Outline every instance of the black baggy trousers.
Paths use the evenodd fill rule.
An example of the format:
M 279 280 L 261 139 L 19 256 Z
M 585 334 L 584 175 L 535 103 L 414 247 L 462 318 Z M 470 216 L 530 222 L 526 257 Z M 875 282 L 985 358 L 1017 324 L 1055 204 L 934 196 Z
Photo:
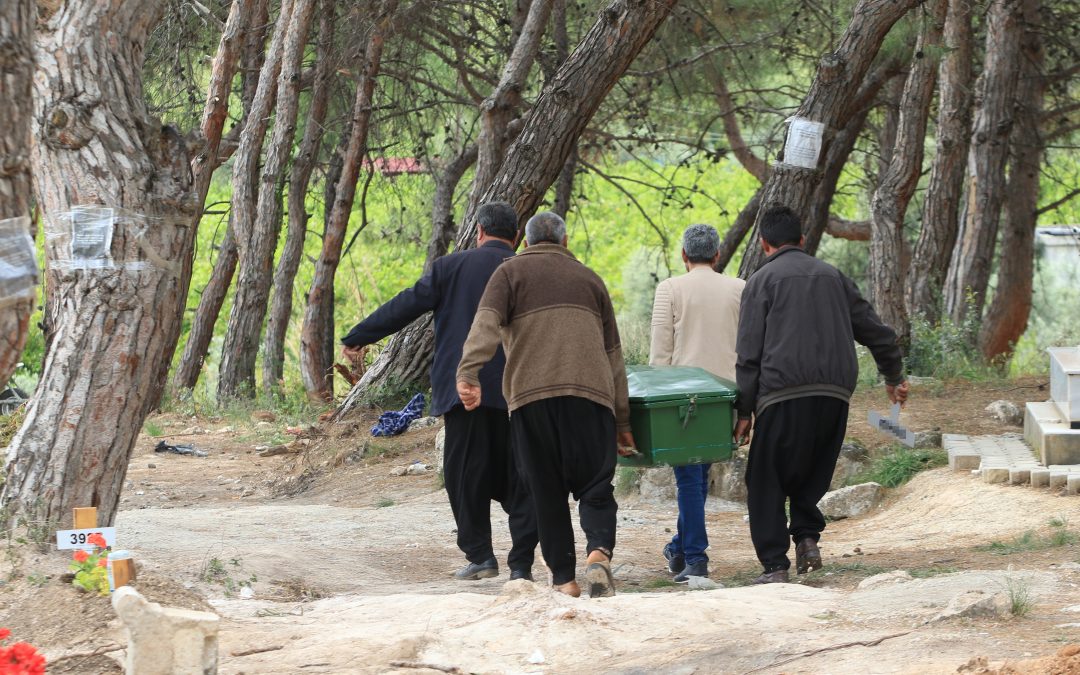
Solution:
M 468 412 L 460 405 L 445 413 L 444 482 L 457 527 L 457 544 L 469 562 L 482 563 L 494 557 L 491 535 L 490 501 L 497 500 L 508 515 L 512 546 L 506 561 L 511 570 L 531 568 L 538 539 L 534 507 L 516 467 L 510 445 L 509 417 L 505 410 L 483 407 Z
M 845 434 L 848 414 L 848 403 L 837 398 L 822 396 L 810 396 L 783 401 L 770 405 L 756 418 L 746 474 L 751 538 L 758 557 L 766 572 L 789 568 L 789 541 L 798 542 L 807 537 L 818 540 L 826 522 L 816 504 L 828 490 Z M 790 525 L 785 514 L 785 503 L 790 499 Z
M 541 549 L 555 585 L 568 583 L 576 578 L 575 542 L 567 496 L 571 494 L 578 502 L 580 524 L 586 536 L 586 553 L 600 549 L 609 554 L 614 550 L 617 506 L 612 483 L 617 457 L 614 415 L 610 409 L 584 398 L 566 396 L 544 399 L 527 404 L 511 412 L 511 425 L 514 450 L 536 508 Z

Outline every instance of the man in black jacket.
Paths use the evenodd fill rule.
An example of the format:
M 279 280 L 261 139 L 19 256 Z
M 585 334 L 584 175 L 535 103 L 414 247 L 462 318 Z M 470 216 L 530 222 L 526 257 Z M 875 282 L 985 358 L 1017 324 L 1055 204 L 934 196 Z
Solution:
M 454 574 L 456 579 L 471 580 L 498 576 L 498 565 L 491 543 L 490 500 L 498 501 L 508 514 L 512 546 L 507 559 L 511 579 L 532 579 L 531 570 L 538 538 L 534 506 L 524 484 L 520 479 L 510 451 L 510 433 L 507 404 L 502 395 L 502 381 L 505 359 L 501 349 L 479 373 L 483 393 L 479 408 L 466 412 L 456 390 L 456 371 L 476 310 L 489 278 L 504 260 L 513 256 L 518 222 L 516 211 L 506 202 L 491 202 L 477 210 L 478 231 L 477 247 L 440 258 L 412 288 L 406 289 L 371 314 L 342 338 L 346 358 L 357 359 L 362 348 L 398 331 L 428 311 L 434 311 L 435 352 L 430 377 L 432 389 L 431 414 L 445 416 L 444 482 L 457 526 L 457 543 L 469 562 Z
M 826 524 L 817 504 L 829 487 L 846 429 L 848 402 L 857 382 L 858 365 L 853 342 L 859 342 L 870 350 L 885 380 L 888 397 L 893 403 L 906 401 L 908 389 L 895 332 L 882 322 L 852 282 L 837 269 L 805 253 L 799 217 L 788 207 L 773 207 L 762 216 L 760 228 L 761 244 L 768 258 L 750 278 L 743 291 L 737 343 L 738 420 L 734 436 L 742 444 L 754 425 L 746 476 L 751 537 L 764 572 L 754 583 L 788 582 L 789 540 L 795 543 L 797 573 L 804 573 L 822 567 L 817 543 Z M 785 501 L 790 499 L 790 527 L 785 514 Z

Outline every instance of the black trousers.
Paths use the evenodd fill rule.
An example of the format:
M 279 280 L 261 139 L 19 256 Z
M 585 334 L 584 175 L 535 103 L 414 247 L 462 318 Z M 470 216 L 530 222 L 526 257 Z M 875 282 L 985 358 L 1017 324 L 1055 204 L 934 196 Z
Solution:
M 514 450 L 536 508 L 541 549 L 556 586 L 567 583 L 576 578 L 575 540 L 568 503 L 569 493 L 578 501 L 580 524 L 586 535 L 587 553 L 600 548 L 609 554 L 614 550 L 617 506 L 612 483 L 617 457 L 614 415 L 610 409 L 583 398 L 566 396 L 540 400 L 518 408 L 510 415 Z
M 490 501 L 497 500 L 508 515 L 512 545 L 506 564 L 512 569 L 531 569 L 538 538 L 534 507 L 525 485 L 519 477 L 510 446 L 509 418 L 505 410 L 483 407 L 470 412 L 459 405 L 445 413 L 444 482 L 457 527 L 457 544 L 471 563 L 482 563 L 494 556 L 491 538 Z
M 825 396 L 811 396 L 784 401 L 770 405 L 756 418 L 746 474 L 751 537 L 758 557 L 766 572 L 790 568 L 790 561 L 786 555 L 791 541 L 797 542 L 807 537 L 818 540 L 826 522 L 816 504 L 828 490 L 845 434 L 848 414 L 848 402 Z M 785 514 L 785 500 L 790 500 L 790 525 Z

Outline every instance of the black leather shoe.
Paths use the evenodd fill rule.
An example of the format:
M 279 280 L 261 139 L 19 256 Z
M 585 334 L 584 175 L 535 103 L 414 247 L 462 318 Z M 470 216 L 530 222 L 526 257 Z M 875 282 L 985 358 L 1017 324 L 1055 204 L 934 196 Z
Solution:
M 789 572 L 785 569 L 769 572 L 765 572 L 751 582 L 752 585 L 758 585 L 776 583 L 789 583 Z
M 679 553 L 675 553 L 672 549 L 670 542 L 663 548 L 663 554 L 668 564 L 668 568 L 671 573 L 676 575 L 682 572 L 685 566 L 685 558 L 683 554 Z
M 521 569 L 512 569 L 510 575 L 510 581 L 521 579 L 532 582 L 534 579 L 532 575 L 531 569 L 527 568 Z
M 823 565 L 819 548 L 816 541 L 810 537 L 806 537 L 797 543 L 795 548 L 796 558 L 796 568 L 797 574 L 802 574 L 821 569 Z
M 478 579 L 497 577 L 499 572 L 497 560 L 493 557 L 481 563 L 470 563 L 464 567 L 456 571 L 453 576 L 458 580 L 480 580 Z
M 674 577 L 674 582 L 679 583 L 688 583 L 691 576 L 702 577 L 709 577 L 707 560 L 686 565 L 682 571 Z

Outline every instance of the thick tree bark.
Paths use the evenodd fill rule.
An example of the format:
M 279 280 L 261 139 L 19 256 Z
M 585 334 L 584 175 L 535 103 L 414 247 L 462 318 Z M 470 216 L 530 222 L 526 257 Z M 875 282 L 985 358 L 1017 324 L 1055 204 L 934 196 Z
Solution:
M 809 211 L 815 188 L 821 177 L 820 168 L 827 156 L 833 133 L 845 127 L 853 111 L 848 103 L 860 86 L 888 31 L 905 13 L 918 4 L 918 0 L 859 0 L 853 11 L 853 16 L 836 49 L 823 57 L 809 91 L 798 112 L 797 116 L 824 124 L 825 130 L 817 167 L 810 169 L 779 163 L 774 166 L 762 199 L 762 211 L 776 205 L 788 206 L 805 218 Z M 756 234 L 759 225 L 755 222 L 754 235 L 743 258 L 739 273 L 742 278 L 748 278 L 761 264 L 763 257 Z
M 272 274 L 273 254 L 276 247 L 276 234 L 280 227 L 280 217 L 276 218 L 275 234 L 267 234 L 265 224 L 272 214 L 265 214 L 265 210 L 279 208 L 276 186 L 282 162 L 284 130 L 275 125 L 275 137 L 267 154 L 266 167 L 260 176 L 258 169 L 267 130 L 280 83 L 290 91 L 299 85 L 291 79 L 296 68 L 291 64 L 283 67 L 283 52 L 286 44 L 303 43 L 304 38 L 295 38 L 292 30 L 295 6 L 304 0 L 283 0 L 248 118 L 233 163 L 233 193 L 232 226 L 238 254 L 238 277 L 223 344 L 217 391 L 218 403 L 240 397 L 252 397 L 255 393 L 255 366 Z M 289 56 L 296 58 L 300 50 L 295 49 Z M 286 75 L 279 83 L 282 71 Z
M 283 372 L 285 338 L 292 313 L 294 285 L 302 257 L 309 215 L 305 203 L 311 176 L 319 155 L 328 105 L 331 74 L 331 52 L 335 24 L 333 4 L 328 0 L 321 0 L 319 35 L 314 78 L 304 135 L 294 160 L 289 181 L 287 234 L 273 279 L 273 292 L 263 349 L 263 389 L 268 394 L 278 391 Z
M 832 203 L 843 170 L 854 148 L 880 92 L 900 71 L 900 59 L 889 59 L 872 68 L 849 102 L 849 109 L 845 114 L 848 120 L 843 129 L 837 132 L 825 153 L 825 159 L 820 181 L 815 188 L 808 214 L 803 223 L 805 238 L 805 251 L 815 256 L 823 234 L 827 232 L 832 236 L 855 240 L 869 240 L 869 223 L 859 225 L 830 215 Z
M 583 131 L 608 93 L 670 13 L 677 0 L 613 0 L 600 12 L 597 20 L 571 55 L 540 94 L 521 132 L 511 145 L 492 185 L 476 199 L 471 200 L 458 234 L 457 249 L 474 246 L 476 237 L 475 211 L 479 205 L 499 198 L 513 205 L 522 224 L 531 216 L 560 172 Z M 425 316 L 394 337 L 337 410 L 334 419 L 339 419 L 360 401 L 367 390 L 390 382 L 402 383 L 424 381 L 430 367 L 433 344 L 430 316 Z
M 532 0 L 528 13 L 495 90 L 480 105 L 480 131 L 477 142 L 479 152 L 472 190 L 473 200 L 486 191 L 497 174 L 510 140 L 510 124 L 517 113 L 528 74 L 535 60 L 553 4 L 553 0 Z
M 991 272 L 1005 187 L 1005 173 L 1019 68 L 1019 56 L 1022 31 L 1020 19 L 1022 0 L 992 0 L 987 17 L 986 51 L 980 89 L 981 103 L 974 119 L 967 164 L 967 199 L 946 282 L 945 310 L 955 323 L 963 323 L 970 310 L 977 319 L 982 316 L 986 291 Z
M 210 278 L 199 296 L 199 301 L 194 313 L 183 350 L 173 376 L 173 386 L 182 389 L 193 389 L 197 383 L 212 340 L 215 327 L 235 273 L 238 255 L 233 230 L 233 221 L 238 208 L 255 209 L 253 202 L 241 206 L 234 195 L 227 226 Z M 242 112 L 242 119 L 234 130 L 242 132 L 247 123 L 257 88 L 258 78 L 265 56 L 265 44 L 268 27 L 268 0 L 254 0 L 250 18 L 244 27 L 242 52 L 240 56 Z M 229 46 L 224 43 L 226 29 L 218 55 Z M 255 181 L 255 169 L 250 169 L 252 173 L 248 180 Z M 224 60 L 215 57 L 214 67 Z
M 454 218 L 453 203 L 456 189 L 467 170 L 477 161 L 478 149 L 477 144 L 471 144 L 440 170 L 433 169 L 435 184 L 432 208 L 432 234 L 428 247 L 424 268 L 425 273 L 429 270 L 436 259 L 446 254 L 456 233 L 456 222 Z
M 907 345 L 909 332 L 904 293 L 903 228 L 906 209 L 915 191 L 921 171 L 928 118 L 936 84 L 937 60 L 934 56 L 941 43 L 946 0 L 930 0 L 925 7 L 925 15 L 916 44 L 914 55 L 900 99 L 894 146 L 871 203 L 872 217 L 870 256 L 871 299 L 882 320 L 896 331 L 901 345 Z
M 355 196 L 355 188 L 362 160 L 367 152 L 367 139 L 373 108 L 373 96 L 382 58 L 383 47 L 398 4 L 398 0 L 383 0 L 364 52 L 364 61 L 353 106 L 349 143 L 343 156 L 343 171 L 337 183 L 332 209 L 324 232 L 321 249 L 308 295 L 301 333 L 300 366 L 302 380 L 310 398 L 329 401 L 333 394 L 333 344 L 334 281 Z
M 191 165 L 197 198 L 200 204 L 204 203 L 213 173 L 219 164 L 219 151 L 224 124 L 227 117 L 229 100 L 232 93 L 232 84 L 240 55 L 243 38 L 250 25 L 255 7 L 255 0 L 234 0 L 220 39 L 218 49 L 211 65 L 210 83 L 200 128 L 200 146 L 191 161 Z
M 51 234 L 46 245 L 52 336 L 40 383 L 7 453 L 6 480 L 0 500 L 52 526 L 69 522 L 73 506 L 97 506 L 102 524 L 112 524 L 132 450 L 144 419 L 163 388 L 180 327 L 198 211 L 186 149 L 178 132 L 147 116 L 141 77 L 145 42 L 165 6 L 160 0 L 68 0 L 61 11 L 39 17 L 33 99 L 35 143 L 32 147 L 35 193 Z M 82 221 L 66 212 L 83 204 L 114 210 L 108 256 L 92 255 L 86 262 L 70 233 L 86 234 Z
M 1015 108 L 1015 121 L 1010 139 L 1010 169 L 1004 204 L 1005 218 L 995 295 L 981 327 L 980 348 L 988 361 L 1011 355 L 1016 343 L 1026 330 L 1032 302 L 1035 227 L 1037 219 L 1041 161 L 1045 145 L 1040 130 L 1046 87 L 1044 72 L 1045 55 L 1042 44 L 1041 0 L 1023 0 L 1022 19 L 1024 31 L 1021 47 L 1020 70 Z
M 757 189 L 754 194 L 737 216 L 735 221 L 725 234 L 719 249 L 720 257 L 717 264 L 714 268 L 718 273 L 723 273 L 745 238 L 752 228 L 756 220 L 764 190 L 763 186 Z
M 0 103 L 5 109 L 6 122 L 0 126 L 0 221 L 7 221 L 5 229 L 10 229 L 10 234 L 23 233 L 27 236 L 31 234 L 30 207 L 31 176 L 30 169 L 31 84 L 33 75 L 33 28 L 36 15 L 35 3 L 29 0 L 5 0 L 0 6 Z M 13 280 L 12 295 L 5 297 L 4 287 L 0 287 L 0 387 L 4 386 L 14 371 L 28 336 L 29 321 L 35 303 L 33 293 L 27 296 L 25 289 L 15 289 Z M 0 259 L 26 256 L 27 250 L 26 238 L 20 235 L 17 241 L 14 236 L 0 240 Z
M 945 53 L 939 70 L 940 88 L 936 135 L 936 153 L 932 162 L 923 211 L 923 220 L 906 283 L 906 302 L 909 317 L 921 317 L 936 323 L 940 315 L 940 295 L 956 239 L 971 121 L 971 94 L 973 43 L 972 28 L 972 3 L 968 0 L 949 0 L 944 32 Z

